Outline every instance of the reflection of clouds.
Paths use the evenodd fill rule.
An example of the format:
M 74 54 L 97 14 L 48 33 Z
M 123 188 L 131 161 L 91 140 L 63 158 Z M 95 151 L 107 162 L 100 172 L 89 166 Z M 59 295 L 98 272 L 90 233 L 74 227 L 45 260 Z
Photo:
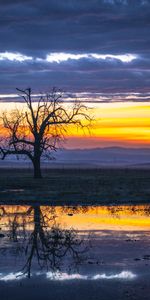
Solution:
M 122 271 L 122 272 L 114 274 L 108 275 L 106 273 L 93 275 L 94 276 L 86 275 L 82 275 L 78 273 L 70 274 L 69 274 L 65 272 L 47 272 L 46 274 L 46 278 L 53 281 L 58 281 L 77 280 L 91 280 L 110 279 L 124 279 L 128 280 L 136 278 L 136 274 L 135 274 L 130 271 Z M 4 274 L 0 273 L 0 281 L 5 281 L 5 282 L 9 281 L 20 280 L 25 278 L 26 276 L 21 272 L 16 272 L 18 273 L 14 273 Z M 45 275 L 45 273 L 39 272 L 36 273 L 31 275 L 41 276 L 39 275 Z
M 9 281 L 18 280 L 22 279 L 26 277 L 22 272 L 19 272 L 15 273 L 11 272 L 11 273 L 3 275 L 4 274 L 0 273 L 0 281 L 5 281 L 5 282 Z
M 54 273 L 52 272 L 48 272 L 46 275 L 48 279 L 53 280 L 58 280 L 62 281 L 69 280 L 73 280 L 77 279 L 82 280 L 91 280 L 108 279 L 132 279 L 136 277 L 136 275 L 130 271 L 122 271 L 122 272 L 115 274 L 107 275 L 106 273 L 93 275 L 93 276 L 77 274 L 60 273 L 58 272 Z
M 54 272 L 48 272 L 46 275 L 47 278 L 51 280 L 57 280 L 55 281 L 59 280 L 62 281 L 67 280 L 71 280 L 80 279 L 84 280 L 88 279 L 88 276 L 79 274 L 74 274 L 62 273 L 58 272 L 52 273 Z
M 91 278 L 97 280 L 100 279 L 132 279 L 136 277 L 137 276 L 133 273 L 129 271 L 122 271 L 122 272 L 117 274 L 107 275 L 105 273 L 101 274 L 98 274 L 92 277 L 94 278 Z

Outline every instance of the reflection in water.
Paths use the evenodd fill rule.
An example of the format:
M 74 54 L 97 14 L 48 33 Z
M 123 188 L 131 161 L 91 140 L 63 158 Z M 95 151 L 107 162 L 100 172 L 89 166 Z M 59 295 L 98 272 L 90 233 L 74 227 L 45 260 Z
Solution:
M 10 273 L 6 275 L 0 274 L 0 281 L 6 281 L 4 282 L 10 281 L 17 280 L 21 279 L 25 277 L 22 272 L 19 272 L 15 273 Z
M 76 231 L 72 228 L 68 229 L 62 229 L 56 221 L 56 217 L 54 211 L 50 207 L 50 210 L 44 208 L 42 209 L 38 206 L 33 207 L 27 207 L 26 210 L 22 206 L 20 211 L 17 206 L 16 211 L 9 207 L 1 207 L 1 221 L 5 220 L 4 229 L 8 231 L 8 235 L 11 241 L 16 243 L 15 247 L 13 247 L 13 252 L 18 255 L 19 253 L 24 254 L 27 258 L 25 263 L 22 269 L 22 273 L 27 275 L 30 279 L 32 265 L 36 257 L 40 269 L 44 269 L 48 270 L 51 269 L 55 271 L 60 270 L 63 258 L 67 257 L 67 260 L 70 260 L 70 267 L 79 265 L 84 257 L 83 255 L 86 251 L 86 249 L 83 245 L 83 239 L 79 238 Z M 12 273 L 10 276 L 14 276 Z
M 128 271 L 123 271 L 117 274 L 107 275 L 105 273 L 99 274 L 93 275 L 95 276 L 90 276 L 78 274 L 74 274 L 60 273 L 57 272 L 57 273 L 48 272 L 47 274 L 47 278 L 51 280 L 57 280 L 61 281 L 68 280 L 73 280 L 77 279 L 81 280 L 91 280 L 108 279 L 132 279 L 136 277 L 137 276 L 133 273 Z
M 62 206 L 41 206 L 39 207 L 41 219 L 40 222 L 43 223 L 43 227 L 47 226 L 51 227 L 52 223 L 56 222 L 67 229 L 73 228 L 77 230 L 99 230 L 103 229 L 116 230 L 135 230 L 135 227 L 141 230 L 150 229 L 150 205 L 135 205 L 133 206 L 74 206 L 70 207 Z M 11 234 L 13 239 L 18 238 L 14 236 L 14 235 L 18 226 L 23 232 L 25 227 L 29 230 L 33 229 L 33 223 L 36 213 L 34 214 L 36 207 L 22 206 L 0 206 L 0 214 L 1 218 L 0 225 L 5 224 L 4 231 L 8 227 L 12 226 Z M 38 208 L 37 210 L 37 219 L 38 217 Z
M 115 279 L 126 279 L 130 280 L 136 278 L 136 274 L 133 273 L 129 271 L 122 271 L 122 272 L 115 274 L 108 275 L 104 273 L 100 274 L 97 274 L 93 276 L 83 275 L 77 273 L 71 274 L 60 272 L 46 272 L 46 274 L 44 274 L 48 280 L 55 281 L 59 281 L 78 280 L 91 280 L 108 279 L 106 280 Z M 19 272 L 17 273 L 10 273 L 6 275 L 1 275 L 0 273 L 0 281 L 3 281 L 8 282 L 6 281 L 20 280 L 24 278 L 25 278 L 25 274 Z M 43 274 L 39 272 L 35 274 L 38 276 Z
M 150 206 L 136 206 L 82 207 L 71 207 L 37 206 L 0 206 L 0 226 L 1 230 L 0 237 L 0 253 L 7 257 L 8 261 L 8 266 L 4 264 L 4 268 L 7 272 L 0 272 L 0 280 L 7 281 L 24 278 L 26 276 L 30 277 L 33 273 L 37 276 L 42 275 L 51 280 L 66 280 L 85 279 L 89 280 L 108 279 L 132 279 L 136 277 L 134 269 L 132 273 L 127 267 L 127 259 L 130 260 L 128 253 L 129 249 L 131 256 L 138 262 L 141 258 L 132 256 L 137 252 L 138 255 L 138 248 L 133 247 L 134 252 L 125 243 L 138 241 L 137 234 L 137 230 L 144 231 L 149 230 L 150 226 Z M 17 257 L 20 257 L 20 264 L 10 271 L 9 266 Z M 86 273 L 80 274 L 75 271 L 86 261 Z M 94 243 L 93 252 L 88 256 L 89 250 L 89 246 Z M 104 267 L 107 269 L 108 264 L 115 267 L 106 273 Z M 124 241 L 120 239 L 124 231 Z M 111 252 L 114 246 L 114 253 Z M 73 269 L 76 273 L 71 273 Z M 124 257 L 126 254 L 128 258 Z

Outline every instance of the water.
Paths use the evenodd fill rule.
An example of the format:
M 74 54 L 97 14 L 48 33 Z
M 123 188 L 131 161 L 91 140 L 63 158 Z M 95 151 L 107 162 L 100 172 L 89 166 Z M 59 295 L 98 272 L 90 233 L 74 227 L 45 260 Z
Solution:
M 118 297 L 121 292 L 120 299 L 124 299 L 126 291 L 126 286 L 133 286 L 139 282 L 142 283 L 140 291 L 147 288 L 145 285 L 150 276 L 150 205 L 132 206 L 90 206 L 86 207 L 78 206 L 73 207 L 37 206 L 20 206 L 0 205 L 0 284 L 5 292 L 2 300 L 7 296 L 7 291 L 3 288 L 11 285 L 16 290 L 20 284 L 28 287 L 32 284 L 37 284 L 42 292 L 43 285 L 45 290 L 49 284 L 55 285 L 61 282 L 64 294 L 65 284 L 90 284 L 96 287 L 100 285 L 104 286 L 104 296 L 107 289 L 107 283 L 112 284 L 111 289 L 120 284 L 124 286 L 121 291 L 117 290 L 113 293 L 114 297 Z

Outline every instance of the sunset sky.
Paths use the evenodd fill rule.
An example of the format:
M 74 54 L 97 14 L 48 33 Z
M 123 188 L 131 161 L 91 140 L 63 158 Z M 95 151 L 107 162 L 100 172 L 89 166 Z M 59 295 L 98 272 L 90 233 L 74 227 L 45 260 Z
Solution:
M 55 86 L 65 91 L 65 102 L 71 102 L 77 98 L 93 108 L 90 112 L 95 119 L 90 133 L 78 131 L 72 128 L 65 146 L 69 148 L 89 148 L 111 146 L 136 147 L 150 147 L 150 34 L 150 0 L 144 0 L 70 0 L 48 0 L 38 1 L 32 0 L 12 1 L 1 0 L 0 7 L 0 110 L 9 109 L 15 107 L 15 102 L 22 101 L 17 97 L 15 87 L 24 88 L 31 87 L 34 93 L 46 92 Z

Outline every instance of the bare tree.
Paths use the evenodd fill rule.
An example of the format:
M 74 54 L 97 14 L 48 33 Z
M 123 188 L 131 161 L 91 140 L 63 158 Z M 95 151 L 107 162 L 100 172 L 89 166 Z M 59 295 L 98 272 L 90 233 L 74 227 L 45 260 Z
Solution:
M 33 258 L 36 257 L 39 265 L 41 269 L 45 268 L 48 270 L 56 271 L 60 271 L 63 258 L 68 257 L 66 258 L 72 257 L 73 263 L 76 267 L 81 263 L 84 258 L 84 255 L 88 248 L 83 247 L 83 240 L 79 238 L 77 232 L 71 228 L 72 229 L 61 229 L 58 224 L 54 222 L 50 230 L 49 229 L 46 223 L 40 208 L 38 205 L 34 209 L 34 227 L 33 231 L 29 237 L 28 242 L 24 250 L 27 257 L 27 259 L 22 271 L 25 274 L 30 278 Z
M 17 212 L 18 211 L 11 212 L 7 211 L 5 207 L 1 207 L 2 217 L 7 217 L 8 227 L 9 236 L 11 241 L 15 243 L 13 248 L 9 247 L 8 250 L 13 250 L 13 253 L 17 255 L 21 254 L 21 258 L 25 254 L 25 262 L 20 272 L 30 278 L 33 265 L 33 262 L 37 261 L 39 267 L 42 269 L 50 270 L 54 272 L 61 271 L 63 263 L 65 263 L 67 269 L 67 262 L 68 262 L 68 268 L 70 269 L 74 268 L 76 269 L 85 258 L 85 254 L 87 253 L 87 246 L 85 246 L 84 239 L 80 237 L 76 230 L 72 228 L 68 229 L 62 229 L 56 220 L 55 210 L 54 213 L 50 206 L 45 208 L 38 206 L 31 206 L 25 210 L 27 211 Z M 28 224 L 32 225 L 29 231 Z M 28 218 L 31 217 L 31 220 Z M 67 261 L 65 262 L 65 258 Z
M 34 178 L 41 178 L 41 157 L 52 158 L 52 151 L 56 151 L 60 145 L 59 142 L 63 140 L 66 134 L 70 124 L 74 124 L 75 126 L 83 128 L 88 126 L 91 120 L 91 119 L 88 113 L 87 107 L 79 102 L 75 101 L 73 105 L 67 110 L 64 104 L 62 97 L 63 95 L 61 91 L 58 91 L 54 88 L 51 93 L 42 94 L 35 99 L 32 94 L 31 88 L 23 90 L 17 89 L 19 92 L 25 103 L 25 108 L 21 111 L 17 109 L 17 108 L 10 112 L 3 112 L 1 117 L 2 123 L 2 129 L 6 131 L 5 137 L 2 138 L 0 150 L 1 158 L 4 159 L 8 155 L 22 155 L 28 157 L 32 162 L 34 169 Z

